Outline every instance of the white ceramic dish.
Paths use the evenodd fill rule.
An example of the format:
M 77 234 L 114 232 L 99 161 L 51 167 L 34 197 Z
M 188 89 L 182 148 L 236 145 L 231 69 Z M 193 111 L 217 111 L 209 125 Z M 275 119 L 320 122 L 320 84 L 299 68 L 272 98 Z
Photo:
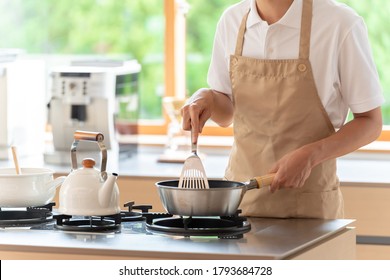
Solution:
M 21 168 L 21 174 L 16 174 L 15 168 L 0 168 L 0 207 L 19 207 L 42 206 L 51 203 L 56 193 L 56 188 L 64 182 L 65 177 L 63 176 L 54 179 L 54 171 L 44 168 Z

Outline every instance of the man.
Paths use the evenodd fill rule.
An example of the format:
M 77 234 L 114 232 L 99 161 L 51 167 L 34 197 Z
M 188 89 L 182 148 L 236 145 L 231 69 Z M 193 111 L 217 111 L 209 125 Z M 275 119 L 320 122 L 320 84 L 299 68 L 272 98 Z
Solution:
M 384 101 L 376 69 L 373 61 L 363 20 L 347 6 L 328 0 L 244 0 L 227 9 L 219 21 L 215 37 L 212 60 L 209 68 L 208 81 L 210 89 L 199 89 L 182 109 L 183 129 L 195 131 L 192 141 L 196 140 L 206 121 L 210 118 L 223 127 L 234 125 L 234 142 L 225 176 L 227 180 L 245 181 L 252 177 L 270 173 L 276 173 L 270 188 L 252 191 L 245 196 L 240 207 L 246 216 L 277 217 L 301 217 L 330 219 L 343 217 L 343 201 L 336 172 L 336 158 L 351 152 L 375 140 L 382 130 L 381 105 Z M 349 108 L 353 113 L 353 120 L 345 123 Z

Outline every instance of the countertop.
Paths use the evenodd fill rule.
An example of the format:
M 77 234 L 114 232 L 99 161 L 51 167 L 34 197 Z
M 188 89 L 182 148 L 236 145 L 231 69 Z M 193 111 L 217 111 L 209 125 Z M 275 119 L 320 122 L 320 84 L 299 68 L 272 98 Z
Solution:
M 144 258 L 159 259 L 281 259 L 290 258 L 294 255 L 319 243 L 344 230 L 351 224 L 353 220 L 287 219 L 274 219 L 252 218 L 247 220 L 251 223 L 252 228 L 250 232 L 244 234 L 243 238 L 237 239 L 222 239 L 210 237 L 185 237 L 156 234 L 145 231 L 143 222 L 136 222 L 122 223 L 122 231 L 118 233 L 79 233 L 62 231 L 57 229 L 41 230 L 4 228 L 0 230 L 0 254 L 7 258 L 7 252 L 22 252 L 56 254 L 65 254 L 99 256 L 114 256 L 118 258 L 135 258 L 140 259 Z
M 155 147 L 138 147 L 137 152 L 108 154 L 107 171 L 117 173 L 121 176 L 130 177 L 152 177 L 166 179 L 174 179 L 179 178 L 183 163 L 173 163 L 159 162 L 158 160 L 163 153 L 163 149 Z M 373 185 L 381 187 L 390 187 L 390 154 L 375 154 L 353 153 L 337 159 L 338 171 L 338 175 L 340 179 L 341 185 L 345 185 L 362 186 Z M 211 179 L 221 179 L 224 175 L 225 168 L 228 162 L 228 154 L 229 150 L 225 149 L 221 150 L 215 149 L 201 149 L 200 152 L 207 176 Z M 68 174 L 71 169 L 70 159 L 68 164 L 50 164 L 44 161 L 44 156 L 24 157 L 19 160 L 21 167 L 46 167 L 52 169 L 57 173 Z M 0 160 L 0 167 L 13 167 L 13 160 Z

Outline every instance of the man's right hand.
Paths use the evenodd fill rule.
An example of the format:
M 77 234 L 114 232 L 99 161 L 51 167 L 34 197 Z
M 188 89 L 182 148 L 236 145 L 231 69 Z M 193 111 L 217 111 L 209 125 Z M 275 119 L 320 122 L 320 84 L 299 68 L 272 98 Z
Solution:
M 185 130 L 192 130 L 192 143 L 196 143 L 198 138 L 199 133 L 201 133 L 204 126 L 207 120 L 211 117 L 211 113 L 213 109 L 214 99 L 212 90 L 203 88 L 195 92 L 188 101 L 181 109 L 182 121 L 182 128 Z
M 183 118 L 182 127 L 185 130 L 192 130 L 192 142 L 196 144 L 199 133 L 201 133 L 205 124 L 210 117 L 214 122 L 223 127 L 228 127 L 232 123 L 233 117 L 233 104 L 230 98 L 227 94 L 210 89 L 205 88 L 201 88 L 193 94 L 186 104 L 181 108 L 181 114 Z

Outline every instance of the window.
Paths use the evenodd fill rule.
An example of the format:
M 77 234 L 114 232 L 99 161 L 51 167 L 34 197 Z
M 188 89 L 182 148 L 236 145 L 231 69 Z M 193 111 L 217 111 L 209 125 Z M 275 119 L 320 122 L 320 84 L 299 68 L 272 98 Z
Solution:
M 29 55 L 41 54 L 52 56 L 60 54 L 65 56 L 84 55 L 106 56 L 116 58 L 136 58 L 142 66 L 139 85 L 140 99 L 140 118 L 152 121 L 160 120 L 156 125 L 141 125 L 140 133 L 165 133 L 167 127 L 161 122 L 163 114 L 162 96 L 176 94 L 189 96 L 200 87 L 207 87 L 206 79 L 216 24 L 223 10 L 240 0 L 87 0 L 79 1 L 57 0 L 0 0 L 0 8 L 3 12 L 0 18 L 0 32 L 2 36 L 0 48 L 21 48 Z M 390 47 L 390 30 L 387 26 L 390 8 L 390 1 L 384 0 L 369 1 L 351 0 L 338 0 L 352 6 L 366 21 L 374 56 L 387 102 L 383 107 L 383 117 L 385 125 L 390 125 L 390 57 L 387 52 Z M 231 129 L 219 129 L 211 125 L 205 129 L 205 134 L 231 135 Z M 181 78 L 185 71 L 186 77 Z M 182 54 L 184 47 L 186 53 Z
M 40 55 L 51 64 L 54 57 L 65 56 L 68 60 L 79 56 L 106 57 L 117 59 L 137 59 L 142 66 L 139 85 L 140 97 L 140 117 L 148 119 L 160 119 L 162 114 L 161 103 L 161 98 L 164 93 L 164 34 L 165 30 L 164 5 L 164 0 L 86 0 L 80 1 L 54 0 L 0 0 L 0 10 L 3 11 L 0 20 L 0 32 L 2 38 L 0 42 L 0 48 L 16 48 L 21 49 L 28 55 Z

